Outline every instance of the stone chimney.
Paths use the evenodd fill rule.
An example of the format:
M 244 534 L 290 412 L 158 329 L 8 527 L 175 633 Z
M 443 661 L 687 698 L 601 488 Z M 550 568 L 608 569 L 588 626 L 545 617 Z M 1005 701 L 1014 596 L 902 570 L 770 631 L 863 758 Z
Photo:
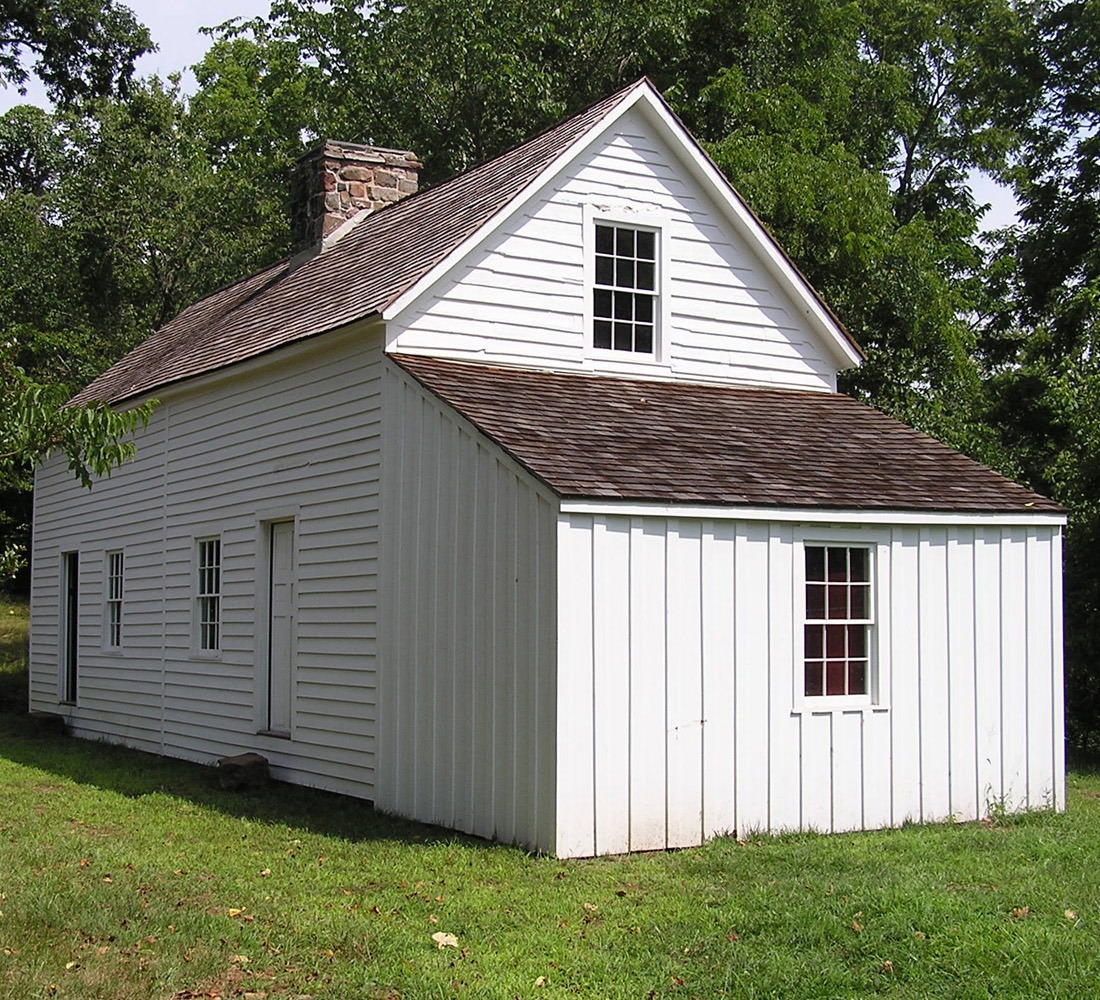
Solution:
M 324 240 L 348 219 L 363 212 L 372 212 L 417 191 L 421 163 L 413 153 L 364 145 L 327 140 L 299 158 L 294 167 L 291 182 L 293 251 L 298 252 L 312 247 L 320 248 Z

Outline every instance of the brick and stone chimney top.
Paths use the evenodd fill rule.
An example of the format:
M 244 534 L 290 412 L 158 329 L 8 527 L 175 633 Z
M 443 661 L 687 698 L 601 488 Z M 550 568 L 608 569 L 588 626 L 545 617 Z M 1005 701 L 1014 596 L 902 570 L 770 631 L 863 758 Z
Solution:
M 415 192 L 418 186 L 418 173 L 423 166 L 414 153 L 364 145 L 327 140 L 299 158 L 294 168 L 291 181 L 293 247 L 295 252 L 322 245 L 324 240 L 348 219 L 363 212 L 372 212 Z

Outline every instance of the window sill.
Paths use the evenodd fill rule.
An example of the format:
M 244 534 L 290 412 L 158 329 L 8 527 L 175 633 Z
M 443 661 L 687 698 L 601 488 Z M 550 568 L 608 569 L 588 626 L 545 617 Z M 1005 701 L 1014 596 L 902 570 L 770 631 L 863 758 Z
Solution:
M 257 735 L 272 738 L 290 741 L 292 739 L 292 735 L 290 731 L 263 729 L 257 731 Z
M 885 713 L 889 711 L 889 706 L 885 704 L 873 703 L 866 698 L 860 697 L 834 696 L 817 697 L 805 698 L 793 706 L 791 715 L 821 715 L 860 712 L 866 714 Z

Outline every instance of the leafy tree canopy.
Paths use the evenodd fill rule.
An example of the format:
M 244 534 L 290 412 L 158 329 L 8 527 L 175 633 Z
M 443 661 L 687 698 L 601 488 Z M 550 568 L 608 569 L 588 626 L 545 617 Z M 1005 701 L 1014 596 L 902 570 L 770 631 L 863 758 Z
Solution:
M 124 93 L 131 80 L 136 58 L 154 48 L 147 29 L 138 22 L 130 9 L 114 0 L 4 0 L 0 5 L 0 82 L 18 87 L 25 94 L 25 84 L 32 73 L 42 81 L 51 100 L 57 103 L 66 103 L 84 97 Z

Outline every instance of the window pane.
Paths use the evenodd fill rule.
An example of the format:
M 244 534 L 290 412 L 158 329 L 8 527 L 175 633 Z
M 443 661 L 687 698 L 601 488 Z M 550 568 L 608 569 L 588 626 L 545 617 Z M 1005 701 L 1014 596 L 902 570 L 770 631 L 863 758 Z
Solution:
M 655 261 L 655 233 L 646 231 L 638 231 L 637 236 L 637 257 L 646 260 Z
M 614 292 L 614 318 L 628 320 L 633 319 L 633 307 L 634 297 L 631 293 L 623 292 Z
M 805 551 L 806 563 L 806 581 L 825 581 L 825 551 L 823 547 L 816 546 L 814 547 L 806 547 Z
M 594 347 L 604 349 L 611 349 L 612 343 L 612 323 L 607 320 L 597 320 L 594 325 Z
M 865 658 L 867 655 L 867 626 L 861 625 L 849 625 L 847 628 L 847 656 L 854 658 Z
M 637 287 L 641 289 L 650 290 L 654 290 L 655 274 L 655 268 L 652 263 L 640 262 L 637 265 Z
M 635 336 L 634 351 L 642 353 L 652 353 L 653 349 L 653 329 L 652 325 L 638 324 L 635 330 Z
M 807 619 L 825 619 L 825 585 L 807 584 Z
M 614 284 L 614 258 L 597 256 L 596 261 L 596 284 L 609 285 Z
M 807 660 L 814 659 L 822 659 L 824 655 L 824 627 L 817 625 L 805 625 L 804 630 L 804 636 L 805 656 Z
M 615 286 L 623 288 L 635 288 L 634 271 L 635 264 L 633 260 L 619 258 L 615 262 Z
M 853 619 L 868 619 L 870 616 L 869 609 L 870 605 L 869 596 L 869 586 L 856 584 L 850 587 L 850 594 L 851 610 L 850 617 Z
M 869 582 L 869 550 L 862 548 L 849 548 L 850 566 L 850 573 L 849 580 L 860 582 Z
M 824 694 L 823 681 L 823 663 L 811 663 L 808 662 L 805 666 L 805 692 L 807 696 L 819 696 Z
M 829 547 L 827 551 L 828 571 L 828 580 L 833 581 L 844 581 L 848 579 L 847 562 L 848 549 L 841 547 Z
M 846 694 L 847 661 L 842 660 L 830 660 L 826 662 L 825 695 L 842 695 Z
M 632 324 L 628 322 L 616 322 L 614 325 L 614 341 L 613 346 L 614 350 L 629 351 L 633 350 L 633 331 Z
M 847 598 L 848 588 L 842 584 L 829 584 L 828 589 L 828 607 L 826 616 L 830 619 L 847 619 Z
M 867 661 L 849 661 L 848 676 L 848 693 L 855 695 L 867 694 Z
M 653 320 L 653 297 L 642 295 L 636 295 L 634 298 L 635 316 L 638 321 L 652 324 Z
M 826 656 L 830 658 L 842 658 L 847 655 L 846 646 L 846 627 L 841 625 L 824 626 L 826 635 L 825 643 L 826 647 Z
M 635 257 L 635 230 L 627 228 L 616 228 L 616 252 L 618 256 Z
M 612 314 L 612 304 L 613 294 L 610 290 L 602 289 L 596 289 L 594 292 L 594 315 L 599 318 L 610 318 Z
M 601 254 L 612 255 L 614 251 L 614 231 L 612 227 L 596 224 L 596 251 Z

